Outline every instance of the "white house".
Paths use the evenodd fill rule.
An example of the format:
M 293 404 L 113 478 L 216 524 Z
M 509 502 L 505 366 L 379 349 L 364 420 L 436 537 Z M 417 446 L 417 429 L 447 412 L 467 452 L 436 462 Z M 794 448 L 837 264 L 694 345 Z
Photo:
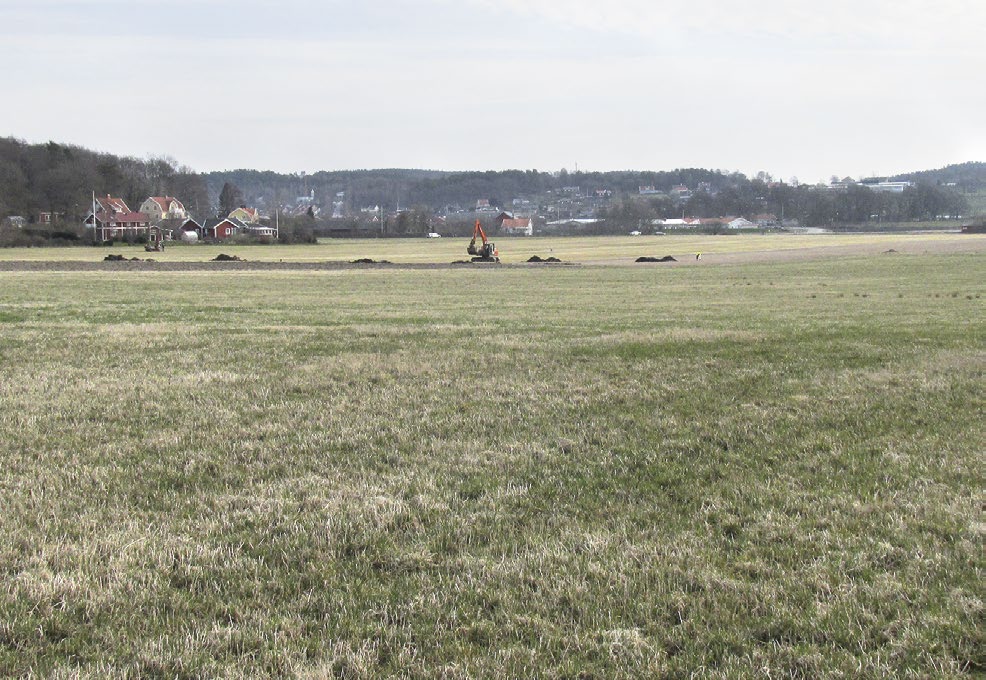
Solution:
M 501 227 L 501 231 L 505 234 L 533 236 L 533 220 L 530 218 L 508 218 L 502 220 Z

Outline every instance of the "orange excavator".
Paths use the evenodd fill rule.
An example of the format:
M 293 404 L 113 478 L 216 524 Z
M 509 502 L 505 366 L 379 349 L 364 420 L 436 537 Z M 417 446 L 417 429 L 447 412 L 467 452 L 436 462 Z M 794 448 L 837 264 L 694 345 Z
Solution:
M 493 243 L 489 241 L 487 236 L 481 226 L 480 221 L 477 219 L 474 226 L 473 236 L 467 249 L 467 253 L 472 256 L 472 262 L 499 262 L 498 251 Z M 477 238 L 481 239 L 481 245 L 477 245 Z

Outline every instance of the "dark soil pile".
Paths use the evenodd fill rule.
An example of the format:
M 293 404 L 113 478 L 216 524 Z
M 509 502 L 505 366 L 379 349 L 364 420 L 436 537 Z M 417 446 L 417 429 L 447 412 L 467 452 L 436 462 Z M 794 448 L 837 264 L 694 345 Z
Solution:
M 245 261 L 244 259 L 238 256 L 233 255 L 233 256 L 221 253 L 211 261 L 215 261 L 219 262 L 224 261 Z
M 138 262 L 145 261 L 137 257 L 127 258 L 123 255 L 114 254 L 110 254 L 104 257 L 104 261 L 115 262 L 124 262 L 129 261 Z M 154 261 L 152 260 L 145 260 L 148 261 Z
M 558 258 L 551 256 L 547 258 L 541 258 L 540 256 L 534 255 L 526 261 L 532 263 L 561 263 L 562 261 Z
M 362 258 L 351 261 L 351 264 L 390 264 L 392 263 L 386 260 L 376 261 L 370 258 Z
M 646 256 L 639 257 L 634 261 L 639 263 L 644 262 L 676 262 L 677 260 L 672 256 L 668 255 L 661 258 Z

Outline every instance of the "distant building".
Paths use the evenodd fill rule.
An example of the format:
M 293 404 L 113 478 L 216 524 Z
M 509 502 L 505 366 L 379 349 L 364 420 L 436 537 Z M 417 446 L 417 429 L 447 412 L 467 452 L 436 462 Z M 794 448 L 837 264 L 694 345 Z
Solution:
M 201 227 L 202 237 L 208 239 L 223 240 L 231 237 L 238 233 L 246 233 L 247 225 L 239 219 L 234 217 L 228 217 L 220 219 L 208 219 L 204 221 Z
M 179 225 L 177 229 L 179 236 L 183 233 L 188 232 L 194 233 L 201 238 L 203 234 L 202 224 L 192 218 L 188 218 Z
M 688 187 L 684 185 L 677 185 L 670 190 L 670 194 L 675 198 L 681 200 L 686 200 L 692 197 L 692 191 Z
M 866 186 L 875 191 L 889 193 L 903 193 L 906 189 L 914 186 L 914 182 L 894 182 L 887 181 L 874 184 L 866 184 Z
M 99 240 L 108 241 L 118 238 L 138 238 L 146 236 L 150 226 L 150 221 L 147 215 L 141 212 L 115 212 L 99 211 L 94 215 L 90 214 L 85 221 L 85 225 L 96 229 Z
M 131 211 L 124 200 L 108 195 L 95 197 L 96 209 L 95 214 L 91 212 L 84 221 L 85 226 L 93 228 L 99 240 L 108 241 L 118 238 L 135 238 L 146 237 L 151 221 L 146 213 Z
M 95 201 L 97 205 L 97 212 L 100 211 L 110 213 L 123 213 L 131 211 L 123 199 L 117 197 L 113 197 L 108 194 L 105 197 L 101 196 L 95 196 Z
M 183 220 L 188 218 L 188 214 L 184 206 L 178 199 L 168 196 L 162 197 L 149 197 L 140 205 L 140 212 L 147 214 L 149 219 L 152 224 L 158 224 L 163 220 L 167 219 L 172 220 Z
M 654 226 L 660 226 L 673 229 L 680 228 L 686 228 L 699 226 L 702 224 L 702 220 L 695 218 L 670 218 L 668 219 L 662 219 L 652 220 L 651 224 Z
M 533 220 L 530 218 L 511 218 L 503 220 L 500 227 L 502 232 L 506 234 L 529 236 L 533 236 Z
M 229 213 L 228 217 L 246 223 L 254 223 L 259 222 L 260 217 L 259 212 L 256 208 L 243 207 L 239 207 Z
M 547 231 L 574 231 L 581 230 L 601 222 L 602 220 L 598 219 L 583 218 L 579 219 L 564 219 L 547 222 L 543 228 Z
M 240 233 L 242 233 L 254 237 L 274 237 L 278 234 L 276 228 L 268 225 L 249 223 L 244 223 Z

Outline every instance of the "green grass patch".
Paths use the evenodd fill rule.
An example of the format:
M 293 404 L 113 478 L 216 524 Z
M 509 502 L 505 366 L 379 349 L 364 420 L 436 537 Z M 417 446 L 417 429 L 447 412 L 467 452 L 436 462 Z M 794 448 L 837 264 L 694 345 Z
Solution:
M 561 677 L 724 676 L 960 676 L 984 671 L 982 561 L 984 353 L 983 260 L 977 255 L 880 257 L 733 267 L 159 273 L 0 273 L 0 571 L 0 675 L 159 677 L 269 676 Z

